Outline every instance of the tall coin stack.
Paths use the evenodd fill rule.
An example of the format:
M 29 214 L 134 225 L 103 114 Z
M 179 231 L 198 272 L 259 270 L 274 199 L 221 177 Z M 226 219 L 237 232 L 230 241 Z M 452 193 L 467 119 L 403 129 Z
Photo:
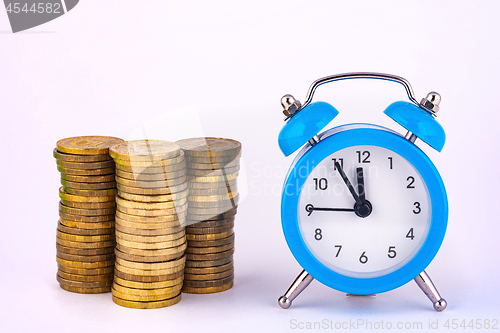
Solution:
M 63 139 L 57 142 L 57 147 L 52 154 L 56 158 L 57 168 L 61 173 L 61 182 L 63 186 L 59 190 L 60 204 L 56 243 L 58 268 L 57 279 L 62 289 L 73 292 L 90 294 L 110 292 L 113 279 L 115 233 L 114 224 L 116 185 L 114 163 L 109 154 L 109 147 L 124 141 L 118 138 L 101 136 L 86 136 Z
M 188 246 L 186 250 L 186 259 L 183 292 L 201 294 L 221 292 L 229 289 L 233 286 L 234 276 L 233 256 L 234 250 L 234 236 L 233 229 L 238 200 L 237 179 L 239 168 L 239 161 L 241 154 L 241 144 L 234 140 L 208 137 L 181 140 L 177 142 L 185 154 L 187 162 L 187 173 L 189 186 L 188 207 L 186 234 L 188 241 Z
M 188 193 L 184 155 L 177 144 L 168 141 L 148 140 L 138 140 L 121 143 L 110 148 L 110 155 L 114 158 L 116 165 L 116 180 L 118 189 L 116 219 L 116 255 L 115 276 L 112 290 L 114 302 L 119 305 L 132 308 L 157 308 L 169 306 L 178 303 L 181 298 L 185 259 L 184 252 L 187 246 L 184 225 L 187 212 L 187 197 Z

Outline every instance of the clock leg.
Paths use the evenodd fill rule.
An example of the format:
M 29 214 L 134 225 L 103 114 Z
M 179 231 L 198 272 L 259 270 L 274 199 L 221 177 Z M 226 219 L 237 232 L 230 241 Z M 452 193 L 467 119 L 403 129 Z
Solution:
M 417 284 L 420 288 L 430 300 L 433 304 L 435 311 L 443 311 L 447 306 L 446 300 L 442 298 L 430 278 L 424 270 L 414 279 Z
M 290 307 L 293 300 L 315 279 L 310 275 L 309 275 L 304 269 L 289 288 L 285 294 L 278 299 L 278 302 L 281 308 L 286 309 Z

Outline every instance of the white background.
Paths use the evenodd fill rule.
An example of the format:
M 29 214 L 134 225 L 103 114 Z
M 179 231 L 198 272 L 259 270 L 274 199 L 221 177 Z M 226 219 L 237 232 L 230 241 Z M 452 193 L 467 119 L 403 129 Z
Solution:
M 439 320 L 440 328 L 447 319 L 499 319 L 499 263 L 498 170 L 500 159 L 497 145 L 500 47 L 498 41 L 500 4 L 490 1 L 144 1 L 81 1 L 71 12 L 51 22 L 22 33 L 12 34 L 5 11 L 0 9 L 0 147 L 2 183 L 0 241 L 0 332 L 64 331 L 79 332 L 194 332 L 256 332 L 297 331 L 290 322 L 369 320 L 374 323 L 422 322 L 425 331 L 429 322 Z M 444 313 L 435 313 L 430 302 L 412 281 L 399 289 L 370 298 L 350 298 L 314 281 L 288 311 L 279 308 L 276 301 L 301 270 L 286 245 L 280 224 L 280 189 L 292 157 L 286 158 L 279 151 L 276 138 L 283 124 L 280 103 L 282 94 L 291 93 L 302 100 L 310 83 L 321 76 L 352 71 L 375 71 L 401 75 L 411 82 L 418 99 L 434 89 L 443 97 L 438 119 L 447 132 L 447 142 L 441 154 L 418 142 L 440 170 L 448 191 L 450 207 L 449 229 L 441 250 L 427 271 L 450 306 Z M 82 295 L 62 291 L 56 282 L 55 241 L 59 178 L 52 152 L 58 139 L 81 135 L 110 135 L 125 138 L 141 137 L 172 140 L 198 135 L 228 137 L 242 141 L 245 171 L 238 182 L 249 191 L 239 207 L 236 226 L 235 288 L 215 295 L 184 295 L 179 305 L 157 310 L 131 310 L 113 304 L 110 294 Z M 328 127 L 350 122 L 369 122 L 403 130 L 381 112 L 394 101 L 407 99 L 403 88 L 395 83 L 357 80 L 321 86 L 315 98 L 332 103 L 341 113 Z

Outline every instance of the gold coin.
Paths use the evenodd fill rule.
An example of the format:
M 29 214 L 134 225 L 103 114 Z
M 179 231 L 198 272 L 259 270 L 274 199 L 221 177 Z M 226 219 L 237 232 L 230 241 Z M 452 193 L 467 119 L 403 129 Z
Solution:
M 79 235 L 70 234 L 61 232 L 60 230 L 57 230 L 57 236 L 59 239 L 76 242 L 92 243 L 93 242 L 103 242 L 112 240 L 116 239 L 114 234 L 105 234 L 89 236 Z
M 187 247 L 187 243 L 185 243 L 177 248 L 182 249 L 178 252 L 167 255 L 157 256 L 141 256 L 122 252 L 118 249 L 115 250 L 116 257 L 126 260 L 136 262 L 150 263 L 154 262 L 158 262 L 169 261 L 177 259 L 183 256 L 185 248 Z
M 188 183 L 185 182 L 179 185 L 162 188 L 146 189 L 145 188 L 133 187 L 120 184 L 117 184 L 117 189 L 122 192 L 125 192 L 130 194 L 143 195 L 149 195 L 153 196 L 158 195 L 168 195 L 185 191 L 188 187 Z
M 192 163 L 214 164 L 217 163 L 238 163 L 240 158 L 241 158 L 241 152 L 239 155 L 233 156 L 235 155 L 221 156 L 201 157 L 186 155 L 185 157 L 188 165 Z
M 103 189 L 99 190 L 95 190 L 75 189 L 71 188 L 63 187 L 63 192 L 69 194 L 77 196 L 94 196 L 99 197 L 108 196 L 112 196 L 114 197 L 118 192 L 116 188 Z
M 112 288 L 112 292 L 114 297 L 124 300 L 139 302 L 152 302 L 163 301 L 179 295 L 180 293 L 180 287 L 177 291 L 166 294 L 154 295 L 131 295 L 123 293 L 118 292 L 116 289 Z
M 115 195 L 105 196 L 86 196 L 76 195 L 70 194 L 65 192 L 63 187 L 59 187 L 59 197 L 67 201 L 80 202 L 105 202 L 114 201 L 115 199 Z
M 135 275 L 150 276 L 156 276 L 172 274 L 181 271 L 183 271 L 184 267 L 184 264 L 183 264 L 169 268 L 164 269 L 146 270 L 136 269 L 120 265 L 119 263 L 115 263 L 115 270 L 117 270 L 127 274 Z
M 229 225 L 234 225 L 235 218 L 234 216 L 226 219 L 215 220 L 199 221 L 200 222 L 188 220 L 186 222 L 186 226 L 190 228 L 210 228 L 223 227 Z
M 118 244 L 116 245 L 116 249 L 121 252 L 135 256 L 148 257 L 155 257 L 170 256 L 177 255 L 185 250 L 187 246 L 186 241 L 178 245 L 163 249 L 155 249 L 151 250 L 145 249 L 138 249 L 125 246 Z M 130 260 L 133 261 L 135 260 Z
M 187 218 L 191 221 L 215 221 L 230 218 L 235 216 L 237 212 L 236 208 L 229 210 L 221 214 L 190 214 L 192 213 L 187 214 Z
M 111 292 L 111 286 L 107 287 L 93 288 L 86 288 L 70 287 L 63 285 L 60 284 L 60 287 L 65 290 L 71 292 L 85 294 L 94 294 Z
M 208 208 L 190 207 L 189 206 L 188 214 L 191 215 L 213 216 L 222 214 L 238 206 L 228 205 L 226 206 Z
M 114 264 L 114 260 L 110 260 L 94 262 L 80 262 L 67 260 L 56 257 L 57 263 L 61 266 L 71 268 L 81 269 L 83 268 L 88 269 L 92 269 L 103 268 L 111 266 Z
M 123 239 L 119 237 L 116 238 L 116 243 L 123 247 L 127 247 L 136 249 L 149 250 L 156 250 L 165 249 L 169 248 L 176 247 L 182 244 L 186 241 L 186 236 L 182 236 L 182 237 L 178 239 L 165 242 L 150 243 L 138 242 L 134 242 Z
M 182 287 L 182 279 L 180 284 L 173 285 L 168 287 L 151 289 L 142 289 L 134 288 L 123 286 L 117 283 L 114 283 L 113 288 L 116 292 L 120 293 L 126 296 L 158 296 L 173 295 L 171 294 L 177 295 L 180 291 Z M 169 297 L 163 297 L 166 298 L 171 298 Z
M 235 140 L 222 138 L 210 137 L 201 137 L 199 138 L 192 138 L 180 140 L 176 142 L 185 153 L 190 156 L 208 157 L 219 156 L 235 156 L 239 154 L 241 150 L 241 143 Z
M 160 301 L 152 302 L 140 302 L 124 300 L 116 297 L 113 295 L 112 300 L 117 304 L 124 307 L 140 309 L 153 309 L 167 307 L 175 304 L 180 302 L 182 293 L 170 299 Z
M 234 253 L 234 247 L 229 250 L 223 252 L 217 253 L 197 254 L 191 253 L 187 253 L 186 255 L 186 259 L 189 260 L 218 260 L 226 258 L 233 255 Z
M 175 165 L 181 163 L 185 161 L 185 157 L 184 152 L 180 151 L 180 155 L 176 157 L 172 158 L 164 159 L 158 159 L 152 158 L 154 159 L 147 158 L 141 161 L 140 160 L 120 159 L 114 159 L 115 163 L 119 165 L 125 166 L 140 167 L 159 167 Z
M 189 280 L 185 279 L 183 283 L 185 287 L 203 288 L 212 287 L 216 287 L 228 284 L 234 280 L 234 275 L 230 275 L 230 276 L 220 279 L 216 280 L 210 280 L 206 281 L 202 280 Z
M 133 187 L 145 189 L 150 189 L 165 188 L 177 186 L 183 184 L 187 180 L 186 176 L 182 176 L 178 178 L 166 180 L 156 181 L 137 181 L 120 177 L 121 176 L 116 176 L 115 179 L 118 184 L 124 185 L 129 187 Z
M 83 222 L 89 223 L 98 222 L 105 222 L 114 221 L 115 217 L 114 214 L 103 215 L 95 216 L 86 216 L 71 214 L 67 213 L 63 211 L 59 211 L 60 218 L 68 221 Z M 69 225 L 64 223 L 63 223 L 65 225 Z M 102 227 L 105 228 L 107 227 Z
M 60 245 L 61 244 L 56 244 L 57 253 L 63 253 L 75 255 L 95 256 L 114 253 L 114 246 L 102 248 L 90 249 L 84 249 L 72 248 Z
M 234 268 L 233 261 L 229 261 L 231 262 L 222 265 L 209 267 L 185 267 L 184 272 L 186 274 L 214 274 L 224 272 L 226 271 Z
M 163 281 L 159 282 L 139 282 L 126 280 L 116 276 L 114 278 L 114 282 L 117 284 L 125 287 L 138 289 L 147 290 L 157 289 L 170 287 L 176 285 L 182 284 L 183 276 L 177 278 L 172 280 Z
M 114 180 L 110 182 L 96 183 L 82 183 L 67 181 L 61 178 L 61 183 L 67 192 L 70 193 L 67 189 L 84 190 L 97 190 L 112 189 L 116 188 L 116 183 Z
M 182 292 L 184 293 L 201 294 L 205 294 L 221 292 L 225 291 L 233 287 L 233 282 L 228 283 L 228 284 L 216 287 L 212 287 L 200 288 L 183 286 Z
M 140 216 L 124 213 L 117 209 L 116 214 L 116 218 L 124 220 L 128 222 L 155 225 L 153 224 L 159 223 L 164 223 L 164 227 L 176 226 L 183 222 L 185 217 L 187 213 L 187 210 L 183 212 L 179 212 L 175 215 L 169 215 L 152 217 L 148 216 Z M 154 229 L 161 228 L 160 224 L 158 226 L 150 227 Z M 140 228 L 139 226 L 126 225 L 129 227 L 133 227 Z
M 203 228 L 187 227 L 186 232 L 189 234 L 217 234 L 223 232 L 232 230 L 234 226 L 234 224 L 230 224 L 230 225 L 218 227 L 207 228 Z
M 125 240 L 133 242 L 148 243 L 157 243 L 166 242 L 179 239 L 185 235 L 185 230 L 183 229 L 176 233 L 165 235 L 146 236 L 129 234 L 116 230 L 116 237 Z
M 86 288 L 94 288 L 107 287 L 112 285 L 113 283 L 113 279 L 89 282 L 75 281 L 63 278 L 58 273 L 56 278 L 58 282 L 62 285 L 69 287 Z
M 106 281 L 110 280 L 112 281 L 114 277 L 113 273 L 109 274 L 93 275 L 80 275 L 67 273 L 62 271 L 58 270 L 58 275 L 63 278 L 68 280 L 84 282 Z
M 74 175 L 63 173 L 61 173 L 61 177 L 63 180 L 80 183 L 95 183 L 114 182 L 115 180 L 115 175 L 113 171 L 113 174 L 106 175 L 92 176 L 86 176 Z
M 189 201 L 204 202 L 217 202 L 229 200 L 233 199 L 238 197 L 238 193 L 237 191 L 235 192 L 226 192 L 225 194 L 217 195 L 194 195 L 190 193 L 189 197 L 188 198 Z
M 114 175 L 115 171 L 115 168 L 97 169 L 72 169 L 64 168 L 59 166 L 58 165 L 57 170 L 63 174 L 69 175 L 72 176 L 97 176 L 110 175 Z
M 62 252 L 57 251 L 57 257 L 66 260 L 70 261 L 87 262 L 107 261 L 111 261 L 115 259 L 115 254 L 113 253 L 106 254 L 100 255 L 81 255 L 69 254 Z
M 198 261 L 186 260 L 185 267 L 198 267 L 196 268 L 205 267 L 211 267 L 223 265 L 228 263 L 232 261 L 234 256 L 230 256 L 228 257 L 216 260 L 208 260 Z
M 80 169 L 78 170 L 87 169 L 99 169 L 114 168 L 115 164 L 113 160 L 98 162 L 87 162 L 83 163 L 77 162 L 72 162 L 57 160 L 56 158 L 56 164 L 60 167 L 66 169 Z
M 76 235 L 83 235 L 90 236 L 99 235 L 110 234 L 114 234 L 115 230 L 114 228 L 104 228 L 88 229 L 84 229 L 73 227 L 69 227 L 65 225 L 63 225 L 59 220 L 58 226 L 58 230 L 59 230 L 64 233 Z
M 239 172 L 228 174 L 227 174 L 219 176 L 195 176 L 187 175 L 187 179 L 191 182 L 203 182 L 203 183 L 207 182 L 211 183 L 214 182 L 223 182 L 228 181 L 235 180 L 239 174 Z
M 116 263 L 122 266 L 134 269 L 147 270 L 163 270 L 173 268 L 179 266 L 184 265 L 187 257 L 183 256 L 178 259 L 170 261 L 163 262 L 157 263 L 143 263 L 130 261 L 122 259 L 117 257 L 116 259 Z
M 103 202 L 81 202 L 67 201 L 63 199 L 61 199 L 60 203 L 70 208 L 85 209 L 115 209 L 116 205 L 117 204 L 113 201 Z
M 137 174 L 159 174 L 174 172 L 186 169 L 186 163 L 183 159 L 181 162 L 174 164 L 168 165 L 148 166 L 139 166 L 134 164 L 132 165 L 123 165 L 115 162 L 116 169 L 126 172 Z
M 211 170 L 203 169 L 197 169 L 187 168 L 186 173 L 188 176 L 205 177 L 224 176 L 228 174 L 232 174 L 238 172 L 240 169 L 239 165 L 236 166 L 228 167 L 220 169 Z
M 115 245 L 115 241 L 114 240 L 110 241 L 98 242 L 77 242 L 65 240 L 58 237 L 56 237 L 56 242 L 62 246 L 67 247 L 79 249 L 94 249 L 110 247 Z
M 146 222 L 148 221 L 140 222 L 132 222 L 122 219 L 117 216 L 116 219 L 116 224 L 119 224 L 121 229 L 122 228 L 130 229 L 137 230 L 135 229 L 142 230 L 145 232 L 151 231 L 152 232 L 158 230 L 166 230 L 174 228 L 178 228 L 182 227 L 182 220 L 176 220 L 168 222 Z
M 67 154 L 58 151 L 57 148 L 54 148 L 53 153 L 53 157 L 60 161 L 73 162 L 87 163 L 94 162 L 100 162 L 105 161 L 112 160 L 111 156 L 107 153 L 106 154 L 86 155 Z
M 117 176 L 127 179 L 138 181 L 169 181 L 186 175 L 186 171 L 184 169 L 182 170 L 171 172 L 165 172 L 153 174 L 149 174 L 136 172 L 128 172 L 117 169 L 115 171 Z
M 237 160 L 232 160 L 228 162 L 213 163 L 213 162 L 202 163 L 192 162 L 190 161 L 186 164 L 188 164 L 190 169 L 205 170 L 215 170 L 239 166 L 239 159 L 235 159 Z
M 149 217 L 166 216 L 178 214 L 182 212 L 186 212 L 188 205 L 186 204 L 174 208 L 166 209 L 158 209 L 152 210 L 140 209 L 128 208 L 118 204 L 117 206 L 117 210 L 122 212 L 126 214 L 140 216 Z
M 118 195 L 122 198 L 131 201 L 151 203 L 164 202 L 179 200 L 188 197 L 188 191 L 186 190 L 184 191 L 167 195 L 142 195 L 132 194 L 120 191 L 118 191 Z
M 191 189 L 201 189 L 199 190 L 206 189 L 215 189 L 226 188 L 226 190 L 230 192 L 234 188 L 237 186 L 237 180 L 235 179 L 233 180 L 229 180 L 214 182 L 200 182 L 192 181 L 188 182 L 188 187 Z
M 71 274 L 80 275 L 91 276 L 108 274 L 113 273 L 115 267 L 111 266 L 102 268 L 89 269 L 83 268 L 75 268 L 63 266 L 59 264 L 58 265 L 58 269 L 61 271 Z
M 115 159 L 134 161 L 146 161 L 167 159 L 176 157 L 180 155 L 180 147 L 176 144 L 172 142 L 159 140 L 133 140 L 123 142 L 110 147 L 109 154 Z
M 194 254 L 203 254 L 220 253 L 231 249 L 234 248 L 234 242 L 231 243 L 219 246 L 211 247 L 190 247 L 186 249 L 186 253 L 189 254 L 189 253 Z
M 234 233 L 230 236 L 225 238 L 214 240 L 200 241 L 188 240 L 188 247 L 212 247 L 225 245 L 231 243 L 233 243 L 235 238 Z
M 114 208 L 92 209 L 85 209 L 69 207 L 59 203 L 59 210 L 65 213 L 73 215 L 94 216 L 107 215 L 111 215 L 115 213 L 116 209 Z
M 206 274 L 185 274 L 184 277 L 185 280 L 206 281 L 209 280 L 218 280 L 223 279 L 230 276 L 234 274 L 234 268 L 232 268 L 228 270 L 220 273 Z
M 152 229 L 144 229 L 132 228 L 128 228 L 124 226 L 120 223 L 116 223 L 116 230 L 123 233 L 132 235 L 145 236 L 159 236 L 175 234 L 184 230 L 184 227 L 179 226 L 175 227 L 168 228 Z
M 239 201 L 239 196 L 229 199 L 225 200 L 213 201 L 200 201 L 190 200 L 189 203 L 189 207 L 190 209 L 195 208 L 215 208 L 228 207 L 232 207 L 238 205 Z
M 229 188 L 227 187 L 210 188 L 202 189 L 197 189 L 193 188 L 189 189 L 189 195 L 192 196 L 227 196 L 232 197 L 237 195 L 238 194 L 238 190 L 236 185 L 233 186 Z
M 129 274 L 124 273 L 115 269 L 115 276 L 122 279 L 133 282 L 148 283 L 155 283 L 160 282 L 165 283 L 169 282 L 174 281 L 179 278 L 183 279 L 184 271 L 182 270 L 171 274 L 163 275 L 152 276 L 148 276 Z
M 81 230 L 83 229 L 88 230 L 89 230 L 90 233 L 92 230 L 100 230 L 114 228 L 116 222 L 112 221 L 96 222 L 84 222 L 72 221 L 66 220 L 61 218 L 59 221 L 60 224 L 68 228 L 73 228 Z
M 109 154 L 109 147 L 124 141 L 118 138 L 105 136 L 82 136 L 80 137 L 75 137 L 63 139 L 58 141 L 56 145 L 58 151 L 64 153 L 68 154 L 89 155 L 94 155 Z
M 172 201 L 152 203 L 147 203 L 127 200 L 117 196 L 116 201 L 117 204 L 123 207 L 135 209 L 148 210 L 157 210 L 170 209 L 178 207 L 183 207 L 187 202 L 187 198 L 182 198 L 178 200 Z

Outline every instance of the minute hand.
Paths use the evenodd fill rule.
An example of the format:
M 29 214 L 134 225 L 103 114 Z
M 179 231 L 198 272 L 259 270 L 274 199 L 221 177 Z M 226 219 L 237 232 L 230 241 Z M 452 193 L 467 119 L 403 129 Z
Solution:
M 353 197 L 358 205 L 362 205 L 363 203 L 362 201 L 354 189 L 352 185 L 344 172 L 342 168 L 338 162 L 335 162 L 335 166 L 342 178 L 344 182 L 348 188 Z

